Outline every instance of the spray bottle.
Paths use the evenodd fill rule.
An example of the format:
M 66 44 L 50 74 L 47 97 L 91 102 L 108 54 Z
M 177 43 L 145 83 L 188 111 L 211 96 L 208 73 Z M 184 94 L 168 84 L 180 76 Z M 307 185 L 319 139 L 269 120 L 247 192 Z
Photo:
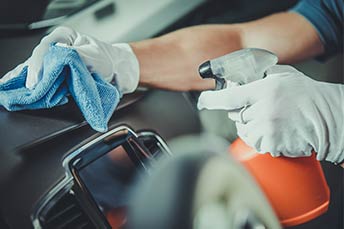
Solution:
M 329 205 L 330 193 L 321 165 L 316 159 L 314 151 L 311 157 L 293 158 L 283 157 L 285 156 L 274 158 L 268 154 L 259 154 L 252 148 L 247 145 L 239 138 L 233 142 L 229 148 L 229 153 L 242 164 L 246 167 L 265 194 L 279 219 L 281 224 L 286 227 L 301 224 L 317 217 L 327 211 Z M 200 65 L 199 72 L 202 78 L 213 78 L 216 82 L 215 90 L 220 90 L 226 88 L 229 82 L 241 85 L 265 78 L 267 69 L 279 62 L 276 55 L 266 50 L 253 48 L 249 48 L 233 52 L 223 56 L 207 61 Z
M 277 64 L 278 60 L 277 56 L 271 52 L 263 49 L 253 48 L 248 48 L 246 49 L 242 49 L 217 58 L 207 61 L 200 65 L 199 72 L 202 78 L 213 78 L 216 82 L 216 86 L 215 90 L 223 89 L 227 87 L 227 81 L 235 82 L 241 85 L 249 83 L 256 80 L 264 78 L 267 69 Z

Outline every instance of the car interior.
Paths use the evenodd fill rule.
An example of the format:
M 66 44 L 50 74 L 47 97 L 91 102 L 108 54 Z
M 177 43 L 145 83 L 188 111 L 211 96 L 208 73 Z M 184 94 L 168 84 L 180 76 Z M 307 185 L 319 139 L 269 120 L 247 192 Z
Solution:
M 135 92 L 124 96 L 109 122 L 109 130 L 104 133 L 98 133 L 89 126 L 72 100 L 67 104 L 49 109 L 9 112 L 0 106 L 0 228 L 122 228 L 126 221 L 125 213 L 129 198 L 129 190 L 137 174 L 149 174 L 151 166 L 156 164 L 158 158 L 163 156 L 168 158 L 175 154 L 172 145 L 179 139 L 209 133 L 225 138 L 228 145 L 238 136 L 227 134 L 226 129 L 235 125 L 227 118 L 226 111 L 197 111 L 197 103 L 199 92 L 177 92 L 143 88 L 138 88 Z M 160 0 L 133 1 L 115 0 L 42 0 L 36 1 L 6 0 L 0 2 L 0 39 L 1 55 L 0 77 L 29 57 L 33 49 L 42 37 L 60 25 L 69 26 L 79 31 L 109 42 L 128 42 L 151 38 L 182 28 L 201 24 L 236 23 L 252 20 L 276 12 L 287 10 L 298 2 L 296 0 L 284 1 L 263 0 L 259 1 L 241 0 Z M 289 227 L 297 229 L 344 228 L 343 220 L 344 210 L 344 169 L 327 162 L 320 162 L 330 191 L 330 202 L 327 212 L 316 218 L 302 224 Z M 315 59 L 297 64 L 294 66 L 319 80 L 331 82 L 341 82 L 343 57 L 339 55 L 325 61 Z M 245 223 L 238 224 L 238 228 L 263 228 L 253 215 L 247 214 Z M 115 195 L 110 195 L 107 185 L 112 180 L 116 184 Z M 146 200 L 151 200 L 152 196 L 145 196 Z

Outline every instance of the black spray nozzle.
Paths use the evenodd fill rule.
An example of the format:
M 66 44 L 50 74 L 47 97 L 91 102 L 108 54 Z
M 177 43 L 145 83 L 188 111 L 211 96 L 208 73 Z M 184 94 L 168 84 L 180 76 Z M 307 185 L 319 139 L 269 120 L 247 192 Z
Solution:
M 217 77 L 213 74 L 211 67 L 210 61 L 207 61 L 205 62 L 199 66 L 199 73 L 201 77 L 205 79 L 206 78 L 213 78 Z
M 226 84 L 226 83 L 225 79 L 217 77 L 213 72 L 212 70 L 210 61 L 207 61 L 205 62 L 199 66 L 199 72 L 200 76 L 204 79 L 215 79 L 216 84 L 215 89 L 215 90 L 219 90 L 224 88 Z

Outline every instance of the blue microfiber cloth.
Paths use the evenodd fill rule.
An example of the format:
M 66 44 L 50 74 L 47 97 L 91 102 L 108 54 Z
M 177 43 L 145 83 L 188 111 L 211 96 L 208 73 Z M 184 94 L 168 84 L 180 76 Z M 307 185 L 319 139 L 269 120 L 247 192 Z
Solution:
M 51 45 L 43 60 L 43 69 L 38 84 L 31 90 L 25 87 L 25 83 L 27 75 L 27 67 L 26 65 L 18 76 L 0 84 L 0 104 L 10 111 L 29 110 L 48 108 L 68 103 L 68 94 L 72 96 L 86 120 L 93 129 L 102 132 L 107 131 L 107 124 L 113 113 L 122 95 L 117 88 L 113 85 L 104 81 L 100 76 L 94 73 L 90 73 L 76 51 L 70 48 Z

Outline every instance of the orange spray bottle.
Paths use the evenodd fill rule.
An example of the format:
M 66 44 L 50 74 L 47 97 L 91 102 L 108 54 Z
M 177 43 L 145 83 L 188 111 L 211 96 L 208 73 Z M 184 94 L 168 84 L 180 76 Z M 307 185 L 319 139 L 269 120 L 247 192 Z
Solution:
M 233 142 L 229 148 L 230 154 L 246 167 L 263 191 L 270 202 L 278 217 L 283 226 L 294 226 L 308 221 L 318 216 L 327 211 L 330 197 L 330 192 L 321 166 L 315 157 L 315 153 L 310 157 L 295 158 L 281 157 L 274 158 L 269 154 L 260 154 L 255 151 L 239 138 Z M 266 70 L 278 62 L 277 56 L 270 52 L 262 49 L 250 48 L 241 50 L 204 62 L 199 68 L 199 72 L 202 78 L 213 78 L 216 82 L 216 86 L 215 90 L 225 89 L 228 81 L 240 84 L 244 84 L 264 78 Z

